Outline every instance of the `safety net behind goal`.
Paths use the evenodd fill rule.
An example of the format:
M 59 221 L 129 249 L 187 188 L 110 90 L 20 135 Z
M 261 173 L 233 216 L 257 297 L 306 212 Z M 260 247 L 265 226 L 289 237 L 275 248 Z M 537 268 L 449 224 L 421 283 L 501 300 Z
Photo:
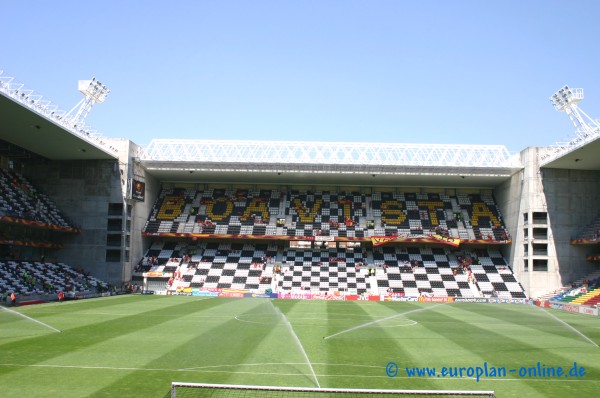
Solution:
M 405 398 L 412 397 L 432 396 L 455 397 L 472 396 L 494 398 L 494 391 L 445 390 L 397 390 L 375 389 L 351 389 L 329 388 L 312 388 L 260 386 L 213 384 L 193 383 L 173 382 L 171 388 L 171 398 L 198 398 L 202 397 L 221 398 L 244 398 L 248 397 L 275 398 L 351 398 L 355 397 L 362 398 L 387 396 L 391 397 L 400 396 Z

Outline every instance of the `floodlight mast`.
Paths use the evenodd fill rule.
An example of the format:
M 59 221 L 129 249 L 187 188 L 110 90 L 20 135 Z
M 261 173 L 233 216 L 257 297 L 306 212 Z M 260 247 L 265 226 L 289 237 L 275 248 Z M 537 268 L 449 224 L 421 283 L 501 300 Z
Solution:
M 572 89 L 566 85 L 549 98 L 555 109 L 560 112 L 564 111 L 567 114 L 577 130 L 578 138 L 585 139 L 600 132 L 600 125 L 583 111 L 578 107 L 578 103 L 584 98 L 583 89 L 581 88 L 576 88 Z
M 78 89 L 85 97 L 72 109 L 68 112 L 66 116 L 70 121 L 73 126 L 83 126 L 86 118 L 94 104 L 104 102 L 110 90 L 94 77 L 90 80 L 78 80 Z M 74 113 L 77 108 L 77 110 L 73 117 L 69 116 Z

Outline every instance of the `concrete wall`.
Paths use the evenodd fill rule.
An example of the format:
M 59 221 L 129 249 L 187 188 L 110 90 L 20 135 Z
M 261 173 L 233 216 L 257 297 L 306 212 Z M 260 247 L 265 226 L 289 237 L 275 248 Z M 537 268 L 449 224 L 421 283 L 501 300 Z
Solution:
M 105 281 L 117 285 L 130 280 L 133 270 L 150 243 L 148 239 L 142 238 L 141 233 L 160 188 L 160 182 L 148 175 L 141 165 L 135 160 L 140 149 L 137 145 L 128 140 L 110 140 L 111 146 L 118 148 L 118 160 L 57 161 L 31 162 L 26 164 L 21 172 L 46 195 L 50 197 L 64 215 L 77 227 L 81 229 L 81 234 L 74 235 L 64 234 L 65 248 L 46 253 L 48 258 L 63 262 L 75 268 L 80 268 Z M 129 182 L 131 178 L 144 181 L 146 185 L 145 202 L 129 199 Z M 111 231 L 108 227 L 109 219 L 121 221 L 122 231 Z M 123 205 L 123 213 L 114 215 L 109 212 L 109 203 Z M 107 236 L 111 235 L 122 242 L 120 246 L 107 246 Z M 107 249 L 117 254 L 117 259 L 107 261 Z M 121 236 L 128 238 L 121 241 Z
M 106 263 L 108 212 L 108 203 L 122 203 L 122 195 L 118 160 L 90 160 L 88 161 L 51 161 L 44 164 L 30 164 L 23 174 L 50 197 L 65 216 L 69 218 L 75 225 L 82 230 L 81 234 L 66 236 L 64 248 L 55 252 L 52 256 L 58 260 L 66 263 L 75 268 L 82 268 L 100 279 L 113 283 L 120 283 L 122 276 L 122 263 Z
M 140 179 L 145 182 L 145 199 L 143 202 L 135 200 L 129 201 L 132 208 L 131 215 L 131 246 L 130 257 L 132 269 L 126 271 L 124 277 L 125 282 L 131 280 L 132 271 L 136 266 L 150 245 L 151 238 L 142 238 L 141 232 L 149 216 L 155 201 L 160 191 L 161 185 L 157 179 L 146 173 L 146 170 L 134 160 L 131 167 L 133 178 Z
M 600 182 L 600 171 L 548 169 L 541 169 L 541 176 L 542 190 L 546 199 L 552 239 L 555 247 L 555 255 L 559 264 L 558 275 L 563 285 L 584 277 L 598 268 L 595 264 L 589 263 L 585 258 L 592 246 L 571 245 L 570 241 L 577 235 L 582 228 L 589 224 L 600 215 Z
M 503 247 L 502 252 L 504 257 L 509 260 L 509 264 L 512 269 L 516 273 L 519 268 L 520 264 L 514 261 L 515 257 L 519 255 L 522 256 L 523 249 L 520 244 L 523 239 L 521 211 L 521 196 L 523 188 L 524 172 L 520 171 L 505 182 L 494 189 L 494 197 L 501 213 L 506 227 L 511 237 L 512 244 Z
M 540 153 L 544 148 L 526 148 L 519 154 L 524 169 L 496 188 L 494 194 L 508 229 L 513 239 L 513 246 L 504 249 L 504 255 L 508 259 L 517 279 L 523 286 L 530 297 L 536 297 L 553 291 L 587 275 L 598 267 L 585 259 L 591 247 L 571 245 L 570 241 L 578 232 L 600 214 L 600 204 L 597 199 L 600 195 L 600 172 L 550 169 L 540 169 L 539 164 Z M 540 270 L 535 268 L 536 260 L 547 261 L 547 270 Z M 547 249 L 546 254 L 537 254 L 534 249 L 534 245 L 546 245 Z M 545 221 L 534 221 L 533 213 L 548 214 Z M 547 231 L 544 237 L 535 236 L 534 230 Z

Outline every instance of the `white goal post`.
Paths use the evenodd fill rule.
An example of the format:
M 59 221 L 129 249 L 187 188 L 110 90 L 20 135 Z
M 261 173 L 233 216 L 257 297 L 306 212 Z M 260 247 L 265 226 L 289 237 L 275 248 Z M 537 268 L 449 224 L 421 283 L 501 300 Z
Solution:
M 400 390 L 378 389 L 353 389 L 331 388 L 312 388 L 242 385 L 197 383 L 171 382 L 171 398 L 204 397 L 218 398 L 223 397 L 242 397 L 287 398 L 294 397 L 303 398 L 308 397 L 323 398 L 327 397 L 342 398 L 358 397 L 363 398 L 374 396 L 412 396 L 416 397 L 423 396 L 441 396 L 452 397 L 475 396 L 495 398 L 495 391 L 469 390 Z

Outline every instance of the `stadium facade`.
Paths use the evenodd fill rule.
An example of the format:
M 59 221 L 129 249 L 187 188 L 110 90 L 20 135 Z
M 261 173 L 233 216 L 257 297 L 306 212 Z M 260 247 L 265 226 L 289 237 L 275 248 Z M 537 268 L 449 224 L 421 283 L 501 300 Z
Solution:
M 600 144 L 597 133 L 561 146 L 527 148 L 516 154 L 510 154 L 504 145 L 426 145 L 381 143 L 220 141 L 216 140 L 154 140 L 145 148 L 129 140 L 105 138 L 69 118 L 51 104 L 13 80 L 0 75 L 0 131 L 2 168 L 13 170 L 26 178 L 52 199 L 80 232 L 65 236 L 60 249 L 45 251 L 56 260 L 81 268 L 101 279 L 117 285 L 132 280 L 137 265 L 157 239 L 177 238 L 181 241 L 195 242 L 207 236 L 192 229 L 171 233 L 149 232 L 148 223 L 165 191 L 179 189 L 201 192 L 221 189 L 225 191 L 320 192 L 349 192 L 368 198 L 367 214 L 378 193 L 434 195 L 456 198 L 466 195 L 493 197 L 507 233 L 502 239 L 472 235 L 472 228 L 463 235 L 460 243 L 475 250 L 490 247 L 499 250 L 528 297 L 536 298 L 597 271 L 598 232 L 586 233 L 600 214 Z M 364 216 L 370 223 L 374 217 L 383 234 L 373 230 L 357 236 L 335 236 L 330 239 L 335 242 L 355 241 L 370 248 L 374 237 L 390 236 L 400 245 L 414 242 L 411 235 L 388 234 L 381 225 L 381 214 Z M 268 237 L 286 245 L 295 240 L 315 240 L 315 236 L 299 238 L 276 231 Z M 224 233 L 220 240 L 238 240 L 243 237 Z M 424 245 L 432 244 L 426 232 L 421 236 Z M 219 232 L 211 234 L 210 239 L 219 239 Z M 284 217 L 281 225 L 293 221 Z

